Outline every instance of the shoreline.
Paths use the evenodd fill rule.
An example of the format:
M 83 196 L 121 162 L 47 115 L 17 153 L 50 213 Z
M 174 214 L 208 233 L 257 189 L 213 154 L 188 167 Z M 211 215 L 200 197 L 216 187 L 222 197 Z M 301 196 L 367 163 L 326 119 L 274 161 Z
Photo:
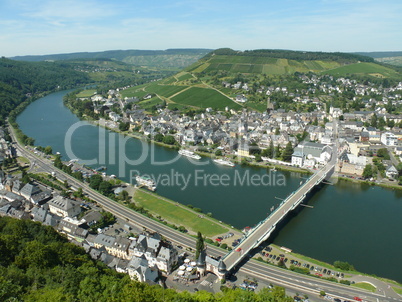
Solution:
M 125 134 L 122 132 L 118 131 L 118 129 L 111 129 L 105 126 L 104 128 L 117 133 L 125 135 L 128 135 L 134 138 L 145 140 L 144 139 L 148 140 L 144 137 L 140 137 L 135 135 L 136 134 Z M 355 183 L 359 183 L 361 184 L 366 182 L 354 179 L 338 177 L 341 179 L 350 181 Z M 95 121 L 85 118 L 82 120 L 85 120 L 92 124 L 99 126 L 103 126 L 101 125 Z M 393 188 L 392 186 L 388 186 L 384 184 L 373 183 L 369 183 L 367 184 L 373 185 L 377 185 L 388 188 Z M 154 142 L 160 145 L 168 147 L 169 146 L 162 143 Z M 264 166 L 258 165 L 255 166 L 260 167 L 264 167 Z M 171 149 L 173 147 L 171 146 L 170 146 Z M 161 195 L 155 194 L 159 196 Z M 148 141 L 150 142 L 152 142 L 153 141 Z M 212 153 L 211 156 L 213 155 Z M 265 166 L 266 169 L 267 167 Z

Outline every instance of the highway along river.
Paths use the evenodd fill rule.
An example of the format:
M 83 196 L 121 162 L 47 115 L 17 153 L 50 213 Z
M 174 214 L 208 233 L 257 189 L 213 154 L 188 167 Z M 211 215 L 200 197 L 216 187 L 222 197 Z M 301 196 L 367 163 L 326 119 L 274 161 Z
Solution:
M 178 156 L 177 151 L 147 143 L 137 139 L 125 137 L 81 121 L 63 105 L 62 98 L 69 91 L 62 91 L 51 94 L 32 103 L 16 120 L 23 132 L 34 139 L 36 145 L 51 146 L 54 152 L 60 152 L 65 160 L 76 158 L 95 167 L 106 166 L 108 175 L 113 174 L 127 182 L 136 183 L 132 178 L 137 173 L 150 175 L 158 181 L 157 193 L 184 204 L 190 204 L 201 209 L 206 213 L 211 212 L 213 216 L 238 228 L 254 225 L 266 217 L 271 208 L 279 204 L 280 200 L 295 190 L 303 179 L 298 173 L 282 172 L 270 172 L 266 169 L 237 166 L 233 168 L 217 165 L 207 158 L 203 158 L 199 161 L 202 165 L 193 164 L 188 158 Z M 276 244 L 290 248 L 296 252 L 331 263 L 337 260 L 347 261 L 363 272 L 402 281 L 402 191 L 349 183 L 341 181 L 334 185 L 327 185 L 313 195 L 308 202 L 313 208 L 304 208 L 287 223 L 273 240 Z

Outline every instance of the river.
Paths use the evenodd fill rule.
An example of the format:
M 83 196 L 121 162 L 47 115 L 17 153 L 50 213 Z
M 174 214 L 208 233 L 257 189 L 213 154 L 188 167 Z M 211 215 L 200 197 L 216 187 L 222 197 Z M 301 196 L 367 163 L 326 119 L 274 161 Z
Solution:
M 17 121 L 24 133 L 35 139 L 35 145 L 51 146 L 54 152 L 60 152 L 64 159 L 77 159 L 94 167 L 106 166 L 108 175 L 113 174 L 127 182 L 135 183 L 132 178 L 136 174 L 148 174 L 158 180 L 158 194 L 184 204 L 190 204 L 201 209 L 206 213 L 211 212 L 215 218 L 226 222 L 238 228 L 254 225 L 266 217 L 272 207 L 278 206 L 280 200 L 295 190 L 303 179 L 302 174 L 286 172 L 271 172 L 267 169 L 237 166 L 233 168 L 216 165 L 208 157 L 196 162 L 180 156 L 173 150 L 124 136 L 81 121 L 63 105 L 62 98 L 69 91 L 62 91 L 51 94 L 32 103 L 18 116 Z M 327 185 L 313 195 L 308 202 L 313 208 L 305 208 L 299 212 L 283 227 L 274 239 L 275 244 L 288 247 L 296 252 L 331 263 L 337 260 L 347 261 L 363 272 L 402 281 L 402 235 L 402 191 L 386 189 L 341 181 L 334 185 Z

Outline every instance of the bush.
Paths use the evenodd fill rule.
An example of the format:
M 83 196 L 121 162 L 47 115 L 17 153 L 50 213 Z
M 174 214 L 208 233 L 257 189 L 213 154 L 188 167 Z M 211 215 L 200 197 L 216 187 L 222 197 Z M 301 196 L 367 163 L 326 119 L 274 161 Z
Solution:
M 334 264 L 335 267 L 340 269 L 346 271 L 354 270 L 354 266 L 348 263 L 349 262 L 335 261 Z

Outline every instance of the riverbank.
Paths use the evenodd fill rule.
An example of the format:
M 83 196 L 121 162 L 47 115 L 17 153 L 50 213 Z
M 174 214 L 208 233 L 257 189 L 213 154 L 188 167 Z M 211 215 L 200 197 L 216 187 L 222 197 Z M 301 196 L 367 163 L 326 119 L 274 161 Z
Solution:
M 399 259 L 400 242 L 394 240 L 394 236 L 387 230 L 401 228 L 399 217 L 402 210 L 399 196 L 395 194 L 396 190 L 384 190 L 377 186 L 355 185 L 342 182 L 339 186 L 325 186 L 310 198 L 309 202 L 314 208 L 297 211 L 273 240 L 277 243 L 294 249 L 305 255 L 309 255 L 317 259 L 324 259 L 330 262 L 340 259 L 347 261 L 368 272 L 400 281 L 401 262 L 397 261 L 392 265 L 384 265 L 380 259 Z M 266 210 L 276 205 L 292 191 L 296 189 L 300 181 L 300 176 L 286 172 L 286 186 L 237 187 L 232 184 L 227 187 L 214 187 L 194 186 L 194 182 L 190 183 L 189 190 L 179 190 L 174 186 L 160 186 L 157 193 L 185 204 L 190 203 L 206 212 L 211 212 L 220 220 L 227 221 L 237 227 L 252 226 L 265 216 Z M 43 146 L 52 146 L 53 150 L 61 152 L 65 156 L 64 134 L 73 125 L 80 120 L 60 103 L 63 94 L 57 93 L 33 104 L 19 116 L 18 122 L 22 130 Z M 178 157 L 176 152 L 155 146 L 155 154 L 158 161 L 168 161 L 175 157 L 174 164 L 162 166 L 152 166 L 150 159 L 132 166 L 125 164 L 124 171 L 134 169 L 142 174 L 158 175 L 167 174 L 172 170 L 185 175 L 191 174 L 194 169 L 187 159 Z M 101 132 L 95 127 L 82 127 L 74 135 L 72 144 L 77 152 L 74 158 L 95 159 L 99 144 L 98 136 Z M 234 176 L 236 172 L 265 175 L 267 171 L 238 166 L 231 168 L 210 164 L 199 168 L 207 174 L 227 174 Z M 127 153 L 136 159 L 141 154 L 143 141 L 128 139 L 124 141 Z M 116 156 L 110 159 L 115 165 L 108 163 L 108 174 L 118 175 L 119 152 L 115 152 Z M 383 234 L 375 239 L 383 249 L 380 256 L 374 247 L 372 238 L 374 233 Z M 110 147 L 109 140 L 124 139 L 120 135 L 107 135 L 103 144 Z M 384 221 L 380 224 L 372 224 L 367 221 Z M 360 254 L 357 250 L 364 250 L 365 254 Z M 281 175 L 281 171 L 272 175 Z M 97 165 L 104 165 L 103 161 Z M 127 176 L 124 181 L 129 182 Z

